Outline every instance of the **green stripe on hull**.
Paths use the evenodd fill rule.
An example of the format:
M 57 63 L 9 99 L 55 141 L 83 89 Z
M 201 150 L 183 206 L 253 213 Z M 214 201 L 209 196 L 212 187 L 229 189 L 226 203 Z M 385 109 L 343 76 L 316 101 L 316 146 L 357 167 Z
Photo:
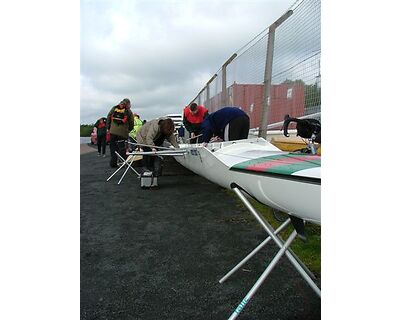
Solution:
M 277 155 L 259 158 L 250 160 L 234 165 L 231 169 L 239 170 L 252 171 L 274 173 L 288 175 L 290 175 L 298 171 L 311 168 L 320 167 L 321 165 L 321 157 L 315 155 L 293 154 L 286 154 L 282 155 Z

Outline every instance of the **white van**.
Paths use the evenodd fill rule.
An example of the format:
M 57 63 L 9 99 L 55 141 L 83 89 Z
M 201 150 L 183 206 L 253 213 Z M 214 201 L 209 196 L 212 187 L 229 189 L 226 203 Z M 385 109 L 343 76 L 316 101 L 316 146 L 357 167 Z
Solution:
M 188 134 L 186 130 L 184 129 L 183 120 L 183 115 L 181 114 L 169 114 L 164 116 L 165 118 L 169 118 L 173 120 L 175 128 L 175 134 L 178 138 L 178 142 L 183 144 L 184 138 L 182 137 L 186 137 Z M 178 131 L 181 127 L 183 131 L 184 132 L 181 132 L 182 135 L 179 139 L 179 133 Z
M 183 126 L 183 115 L 181 114 L 170 114 L 163 116 L 166 118 L 171 118 L 173 121 L 176 129 L 181 128 L 179 127 Z

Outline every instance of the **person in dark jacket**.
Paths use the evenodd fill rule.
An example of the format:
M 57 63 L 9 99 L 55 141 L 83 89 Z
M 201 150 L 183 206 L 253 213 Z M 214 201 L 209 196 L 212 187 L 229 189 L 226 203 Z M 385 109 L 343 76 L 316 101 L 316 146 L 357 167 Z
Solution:
M 107 117 L 107 127 L 110 131 L 110 152 L 111 156 L 110 163 L 110 167 L 114 168 L 117 167 L 117 162 L 118 158 L 115 152 L 118 152 L 119 155 L 125 159 L 127 158 L 126 153 L 126 149 L 125 144 L 129 136 L 129 132 L 133 129 L 134 125 L 134 117 L 132 111 L 130 110 L 131 104 L 129 99 L 125 98 L 116 106 L 112 107 Z
M 228 141 L 246 139 L 248 138 L 250 123 L 248 115 L 243 111 L 237 107 L 224 107 L 212 113 L 201 123 L 200 132 L 202 134 L 199 138 L 199 142 L 208 143 L 212 137 L 217 137 L 224 141 Z
M 97 138 L 98 156 L 103 155 L 103 157 L 105 157 L 106 147 L 106 138 L 107 128 L 106 124 L 107 118 L 103 117 L 99 119 L 95 123 L 94 127 L 96 127 L 97 131 Z
M 183 123 L 186 129 L 189 133 L 190 139 L 190 144 L 196 143 L 197 139 L 192 137 L 198 136 L 200 133 L 200 128 L 201 124 L 208 115 L 208 109 L 202 106 L 195 103 L 191 103 L 190 106 L 186 106 L 183 111 Z

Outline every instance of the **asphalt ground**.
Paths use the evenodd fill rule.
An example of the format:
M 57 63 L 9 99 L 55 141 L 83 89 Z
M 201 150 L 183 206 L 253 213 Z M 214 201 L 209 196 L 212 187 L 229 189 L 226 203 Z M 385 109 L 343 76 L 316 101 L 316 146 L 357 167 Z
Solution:
M 139 181 L 130 171 L 118 186 L 119 174 L 107 183 L 106 179 L 115 171 L 109 167 L 109 148 L 106 158 L 98 157 L 93 147 L 85 145 L 81 148 L 80 203 L 81 207 L 80 276 L 81 285 L 80 304 L 81 319 L 175 319 L 227 319 L 251 288 L 278 250 L 277 246 L 271 242 L 239 271 L 221 285 L 218 280 L 261 242 L 266 238 L 266 234 L 236 198 L 225 190 L 203 178 L 192 173 L 170 158 L 165 161 L 163 176 L 159 178 L 159 187 L 155 189 L 141 189 Z M 237 319 L 321 319 L 321 300 L 300 276 L 284 256 Z

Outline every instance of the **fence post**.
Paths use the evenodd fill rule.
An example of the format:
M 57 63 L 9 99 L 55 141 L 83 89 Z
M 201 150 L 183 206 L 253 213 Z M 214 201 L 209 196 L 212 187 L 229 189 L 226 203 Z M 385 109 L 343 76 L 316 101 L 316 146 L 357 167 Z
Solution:
M 209 83 L 207 83 L 206 86 L 206 102 L 204 106 L 208 109 L 209 109 L 209 105 L 210 95 Z
M 222 98 L 221 100 L 222 106 L 226 106 L 227 104 L 227 90 L 226 85 L 227 87 L 226 74 L 226 67 L 236 58 L 237 54 L 238 53 L 234 53 L 222 66 Z
M 214 74 L 213 77 L 210 78 L 206 84 L 206 102 L 205 106 L 208 110 L 209 109 L 210 101 L 210 90 L 209 86 L 212 81 L 217 77 L 217 74 Z
M 267 52 L 265 68 L 264 79 L 264 94 L 262 110 L 262 120 L 258 136 L 266 139 L 267 134 L 268 116 L 270 101 L 272 81 L 272 74 L 273 56 L 274 48 L 275 32 L 276 28 L 280 25 L 293 14 L 293 10 L 289 10 L 277 20 L 269 27 L 267 48 Z

